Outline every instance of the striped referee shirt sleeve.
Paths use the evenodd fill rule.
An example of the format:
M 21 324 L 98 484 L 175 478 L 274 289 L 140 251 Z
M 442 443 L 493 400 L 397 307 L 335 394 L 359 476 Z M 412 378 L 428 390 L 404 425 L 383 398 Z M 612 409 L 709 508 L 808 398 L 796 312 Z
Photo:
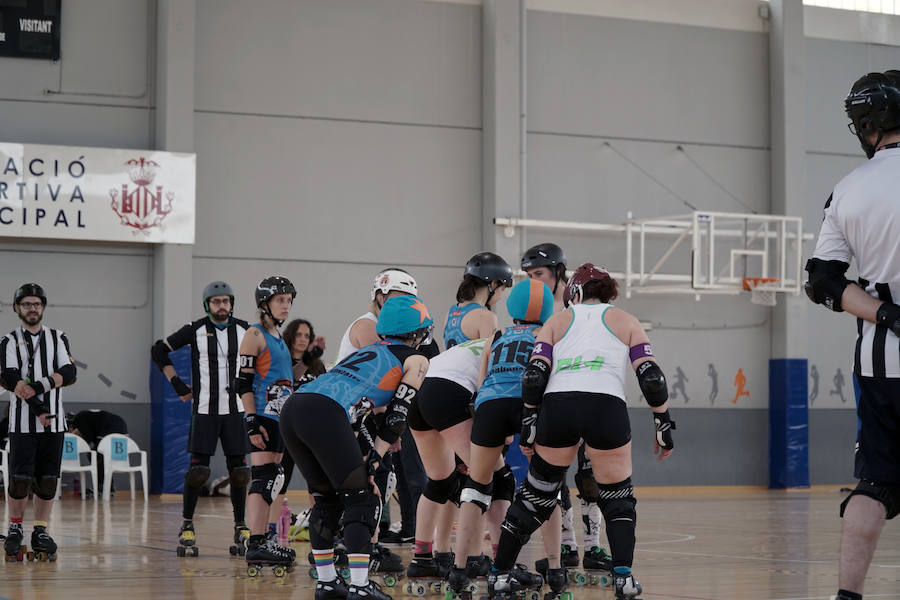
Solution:
M 832 260 L 844 262 L 849 266 L 853 257 L 853 253 L 840 225 L 837 213 L 837 204 L 831 196 L 825 206 L 824 217 L 813 256 L 819 259 L 827 261 Z
M 59 342 L 56 346 L 56 354 L 55 361 L 56 365 L 55 372 L 62 374 L 64 373 L 60 370 L 64 367 L 68 367 L 67 371 L 71 372 L 73 378 L 67 383 L 73 383 L 76 369 L 72 359 L 69 341 L 65 333 L 59 332 Z M 64 381 L 63 385 L 66 385 L 66 378 L 64 374 Z
M 0 341 L 0 384 L 6 389 L 12 391 L 21 379 L 21 369 L 19 363 L 18 355 L 15 349 L 15 344 L 10 342 L 11 336 L 4 336 Z
M 191 344 L 195 337 L 194 329 L 191 324 L 186 324 L 181 328 L 167 338 L 166 341 L 172 350 L 176 350 L 187 345 Z

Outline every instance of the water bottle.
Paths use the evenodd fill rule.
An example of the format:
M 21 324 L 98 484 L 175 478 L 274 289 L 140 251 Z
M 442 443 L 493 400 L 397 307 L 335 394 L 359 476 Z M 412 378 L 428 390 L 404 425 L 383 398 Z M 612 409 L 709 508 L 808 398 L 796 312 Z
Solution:
M 286 546 L 289 541 L 289 534 L 291 523 L 291 512 L 286 498 L 284 498 L 282 504 L 278 525 L 278 535 L 279 545 Z

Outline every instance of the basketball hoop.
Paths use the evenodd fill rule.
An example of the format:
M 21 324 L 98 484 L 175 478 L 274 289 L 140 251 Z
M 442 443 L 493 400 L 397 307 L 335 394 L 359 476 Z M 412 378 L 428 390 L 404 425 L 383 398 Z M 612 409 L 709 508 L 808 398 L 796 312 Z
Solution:
M 751 292 L 751 303 L 759 305 L 770 306 L 775 306 L 777 302 L 778 279 L 765 277 L 743 277 L 743 289 Z

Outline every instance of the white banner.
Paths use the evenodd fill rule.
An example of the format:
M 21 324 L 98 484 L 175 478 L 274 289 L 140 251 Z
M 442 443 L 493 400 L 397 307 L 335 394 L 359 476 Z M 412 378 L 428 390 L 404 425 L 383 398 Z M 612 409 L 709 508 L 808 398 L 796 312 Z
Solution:
M 155 243 L 193 244 L 195 233 L 195 202 L 196 156 L 192 154 L 138 150 L 0 143 L 0 237 L 50 238 Z

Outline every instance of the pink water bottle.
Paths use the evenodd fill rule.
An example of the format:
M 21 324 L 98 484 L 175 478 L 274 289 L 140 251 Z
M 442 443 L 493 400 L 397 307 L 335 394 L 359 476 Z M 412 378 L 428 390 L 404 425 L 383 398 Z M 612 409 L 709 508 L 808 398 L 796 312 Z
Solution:
M 291 523 L 291 512 L 286 499 L 284 497 L 278 524 L 278 534 L 279 544 L 283 546 L 287 546 L 289 539 L 289 534 Z

